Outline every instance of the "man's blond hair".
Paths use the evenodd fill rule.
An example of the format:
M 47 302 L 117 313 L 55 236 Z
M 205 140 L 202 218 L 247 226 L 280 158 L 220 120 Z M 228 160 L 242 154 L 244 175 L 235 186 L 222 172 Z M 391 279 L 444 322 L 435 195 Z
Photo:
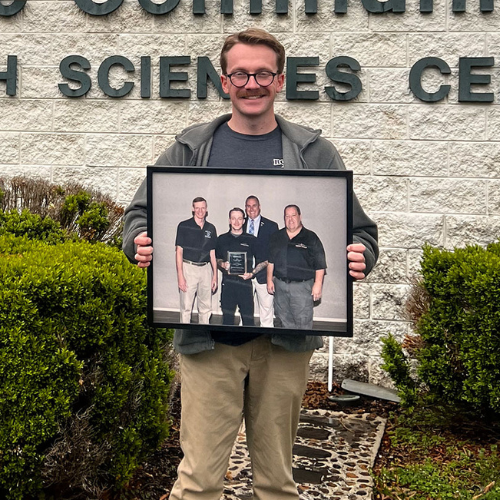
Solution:
M 277 73 L 279 74 L 283 73 L 285 61 L 285 50 L 282 44 L 272 35 L 263 29 L 255 28 L 249 28 L 241 32 L 233 34 L 227 37 L 221 51 L 220 60 L 221 69 L 223 74 L 227 74 L 227 54 L 230 49 L 239 43 L 250 45 L 264 45 L 272 49 L 277 54 Z

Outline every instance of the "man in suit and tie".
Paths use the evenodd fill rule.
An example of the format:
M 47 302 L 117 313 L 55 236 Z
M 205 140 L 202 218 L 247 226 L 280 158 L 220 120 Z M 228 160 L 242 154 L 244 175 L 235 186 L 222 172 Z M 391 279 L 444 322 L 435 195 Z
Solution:
M 261 215 L 261 208 L 259 199 L 256 196 L 252 195 L 246 199 L 245 205 L 245 209 L 247 217 L 244 228 L 244 232 L 253 235 L 257 238 L 258 253 L 261 257 L 261 261 L 267 261 L 269 241 L 271 235 L 279 230 L 277 223 L 266 218 Z M 254 282 L 254 293 L 256 294 L 259 309 L 260 327 L 274 327 L 273 319 L 274 313 L 273 303 L 274 297 L 267 292 L 267 272 L 265 267 L 257 273 Z

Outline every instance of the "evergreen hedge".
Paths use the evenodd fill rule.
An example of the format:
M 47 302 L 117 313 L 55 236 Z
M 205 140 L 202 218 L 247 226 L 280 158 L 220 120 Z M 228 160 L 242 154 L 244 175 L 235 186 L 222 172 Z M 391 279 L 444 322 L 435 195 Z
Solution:
M 52 245 L 9 234 L 0 234 L 0 498 L 19 499 L 38 495 L 42 488 L 49 497 L 62 498 L 69 494 L 75 499 L 80 491 L 82 498 L 96 497 L 109 486 L 121 486 L 129 479 L 137 465 L 163 441 L 168 432 L 168 413 L 167 402 L 171 377 L 165 346 L 171 340 L 169 331 L 147 328 L 145 317 L 146 302 L 145 273 L 130 264 L 119 250 L 100 243 L 69 241 Z
M 414 323 L 414 336 L 407 337 L 401 346 L 392 336 L 385 339 L 383 349 L 384 367 L 389 373 L 400 391 L 407 406 L 414 404 L 418 396 L 423 396 L 431 402 L 452 406 L 475 415 L 498 418 L 500 414 L 500 243 L 494 243 L 485 248 L 474 246 L 448 251 L 425 246 L 421 266 L 422 278 L 414 288 L 408 303 L 410 316 Z M 411 376 L 411 357 L 417 360 L 416 378 Z

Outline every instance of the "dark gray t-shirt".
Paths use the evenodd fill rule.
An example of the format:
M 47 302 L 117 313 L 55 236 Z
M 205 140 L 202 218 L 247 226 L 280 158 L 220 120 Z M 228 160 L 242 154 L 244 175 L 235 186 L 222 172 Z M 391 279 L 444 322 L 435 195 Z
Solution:
M 283 158 L 282 149 L 281 130 L 278 125 L 272 132 L 261 135 L 248 135 L 235 132 L 225 122 L 215 130 L 208 165 L 209 167 L 230 168 L 243 168 L 247 169 L 264 168 L 283 168 Z

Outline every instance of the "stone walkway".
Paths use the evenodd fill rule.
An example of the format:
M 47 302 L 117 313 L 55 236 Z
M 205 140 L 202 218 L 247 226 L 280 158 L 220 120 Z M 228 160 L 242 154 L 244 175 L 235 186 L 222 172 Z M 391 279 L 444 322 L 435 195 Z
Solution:
M 368 469 L 373 466 L 384 431 L 386 420 L 380 417 L 373 417 L 368 414 L 349 415 L 341 412 L 331 412 L 324 410 L 303 410 L 294 449 L 294 477 L 298 485 L 301 500 L 358 500 L 371 498 L 373 482 Z M 242 426 L 233 450 L 228 472 L 226 476 L 224 493 L 222 500 L 250 499 L 252 495 L 250 461 L 246 444 L 244 426 Z

